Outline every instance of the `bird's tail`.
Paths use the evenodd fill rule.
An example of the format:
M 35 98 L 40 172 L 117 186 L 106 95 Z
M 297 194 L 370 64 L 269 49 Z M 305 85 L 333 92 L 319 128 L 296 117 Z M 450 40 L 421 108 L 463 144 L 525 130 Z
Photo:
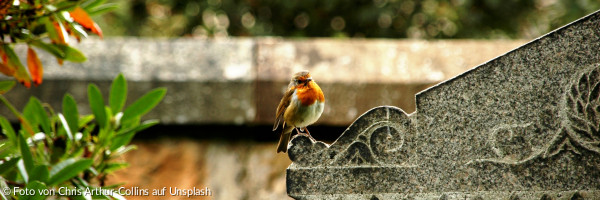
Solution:
M 292 126 L 285 126 L 285 124 L 284 123 L 284 128 L 282 133 L 280 136 L 280 138 L 277 149 L 277 153 L 281 152 L 286 153 L 287 151 L 288 143 L 291 137 L 291 133 L 292 133 L 294 127 Z

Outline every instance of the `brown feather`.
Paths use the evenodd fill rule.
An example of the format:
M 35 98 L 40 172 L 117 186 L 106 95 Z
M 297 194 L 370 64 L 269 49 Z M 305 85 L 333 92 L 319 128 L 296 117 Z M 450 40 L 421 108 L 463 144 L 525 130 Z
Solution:
M 288 107 L 291 101 L 293 93 L 294 93 L 294 87 L 290 87 L 286 92 L 280 102 L 277 108 L 276 113 L 276 117 L 273 129 L 274 132 L 276 130 L 280 122 L 283 118 L 283 116 L 287 107 Z
M 294 128 L 293 126 L 286 125 L 285 121 L 284 123 L 283 121 L 283 130 L 280 136 L 280 140 L 279 140 L 277 149 L 277 153 L 281 152 L 286 153 L 287 151 L 288 144 L 291 137 L 291 134 Z

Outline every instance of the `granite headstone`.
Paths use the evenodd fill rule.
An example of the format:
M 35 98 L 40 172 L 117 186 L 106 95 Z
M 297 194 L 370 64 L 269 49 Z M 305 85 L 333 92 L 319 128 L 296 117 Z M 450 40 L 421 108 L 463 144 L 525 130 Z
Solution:
M 410 114 L 391 106 L 376 107 L 365 113 L 349 126 L 340 137 L 330 145 L 299 135 L 294 137 L 289 145 L 289 157 L 293 162 L 287 170 L 287 191 L 290 196 L 299 199 L 584 199 L 600 199 L 600 12 L 596 12 L 534 40 L 520 47 L 451 79 L 430 88 L 416 95 L 416 111 Z

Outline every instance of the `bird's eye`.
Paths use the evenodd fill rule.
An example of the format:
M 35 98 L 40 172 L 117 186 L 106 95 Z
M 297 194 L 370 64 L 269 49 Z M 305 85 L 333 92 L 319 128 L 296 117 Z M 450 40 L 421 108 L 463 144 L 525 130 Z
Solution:
M 297 79 L 296 82 L 296 84 L 301 84 L 303 82 L 301 80 Z

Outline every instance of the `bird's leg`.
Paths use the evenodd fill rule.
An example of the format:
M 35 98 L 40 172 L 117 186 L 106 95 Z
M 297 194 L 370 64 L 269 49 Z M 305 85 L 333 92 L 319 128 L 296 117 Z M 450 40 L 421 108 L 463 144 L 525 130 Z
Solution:
M 305 131 L 310 137 L 310 133 L 306 127 L 302 129 L 304 130 L 302 131 Z
M 307 136 L 306 135 L 306 133 L 304 133 L 302 128 L 300 128 L 300 131 L 296 126 L 295 128 L 297 133 L 303 135 Z
M 303 131 L 306 131 L 306 135 L 313 140 L 315 140 L 310 134 L 310 133 L 307 128 L 308 127 L 303 127 L 305 128 L 299 128 Z

